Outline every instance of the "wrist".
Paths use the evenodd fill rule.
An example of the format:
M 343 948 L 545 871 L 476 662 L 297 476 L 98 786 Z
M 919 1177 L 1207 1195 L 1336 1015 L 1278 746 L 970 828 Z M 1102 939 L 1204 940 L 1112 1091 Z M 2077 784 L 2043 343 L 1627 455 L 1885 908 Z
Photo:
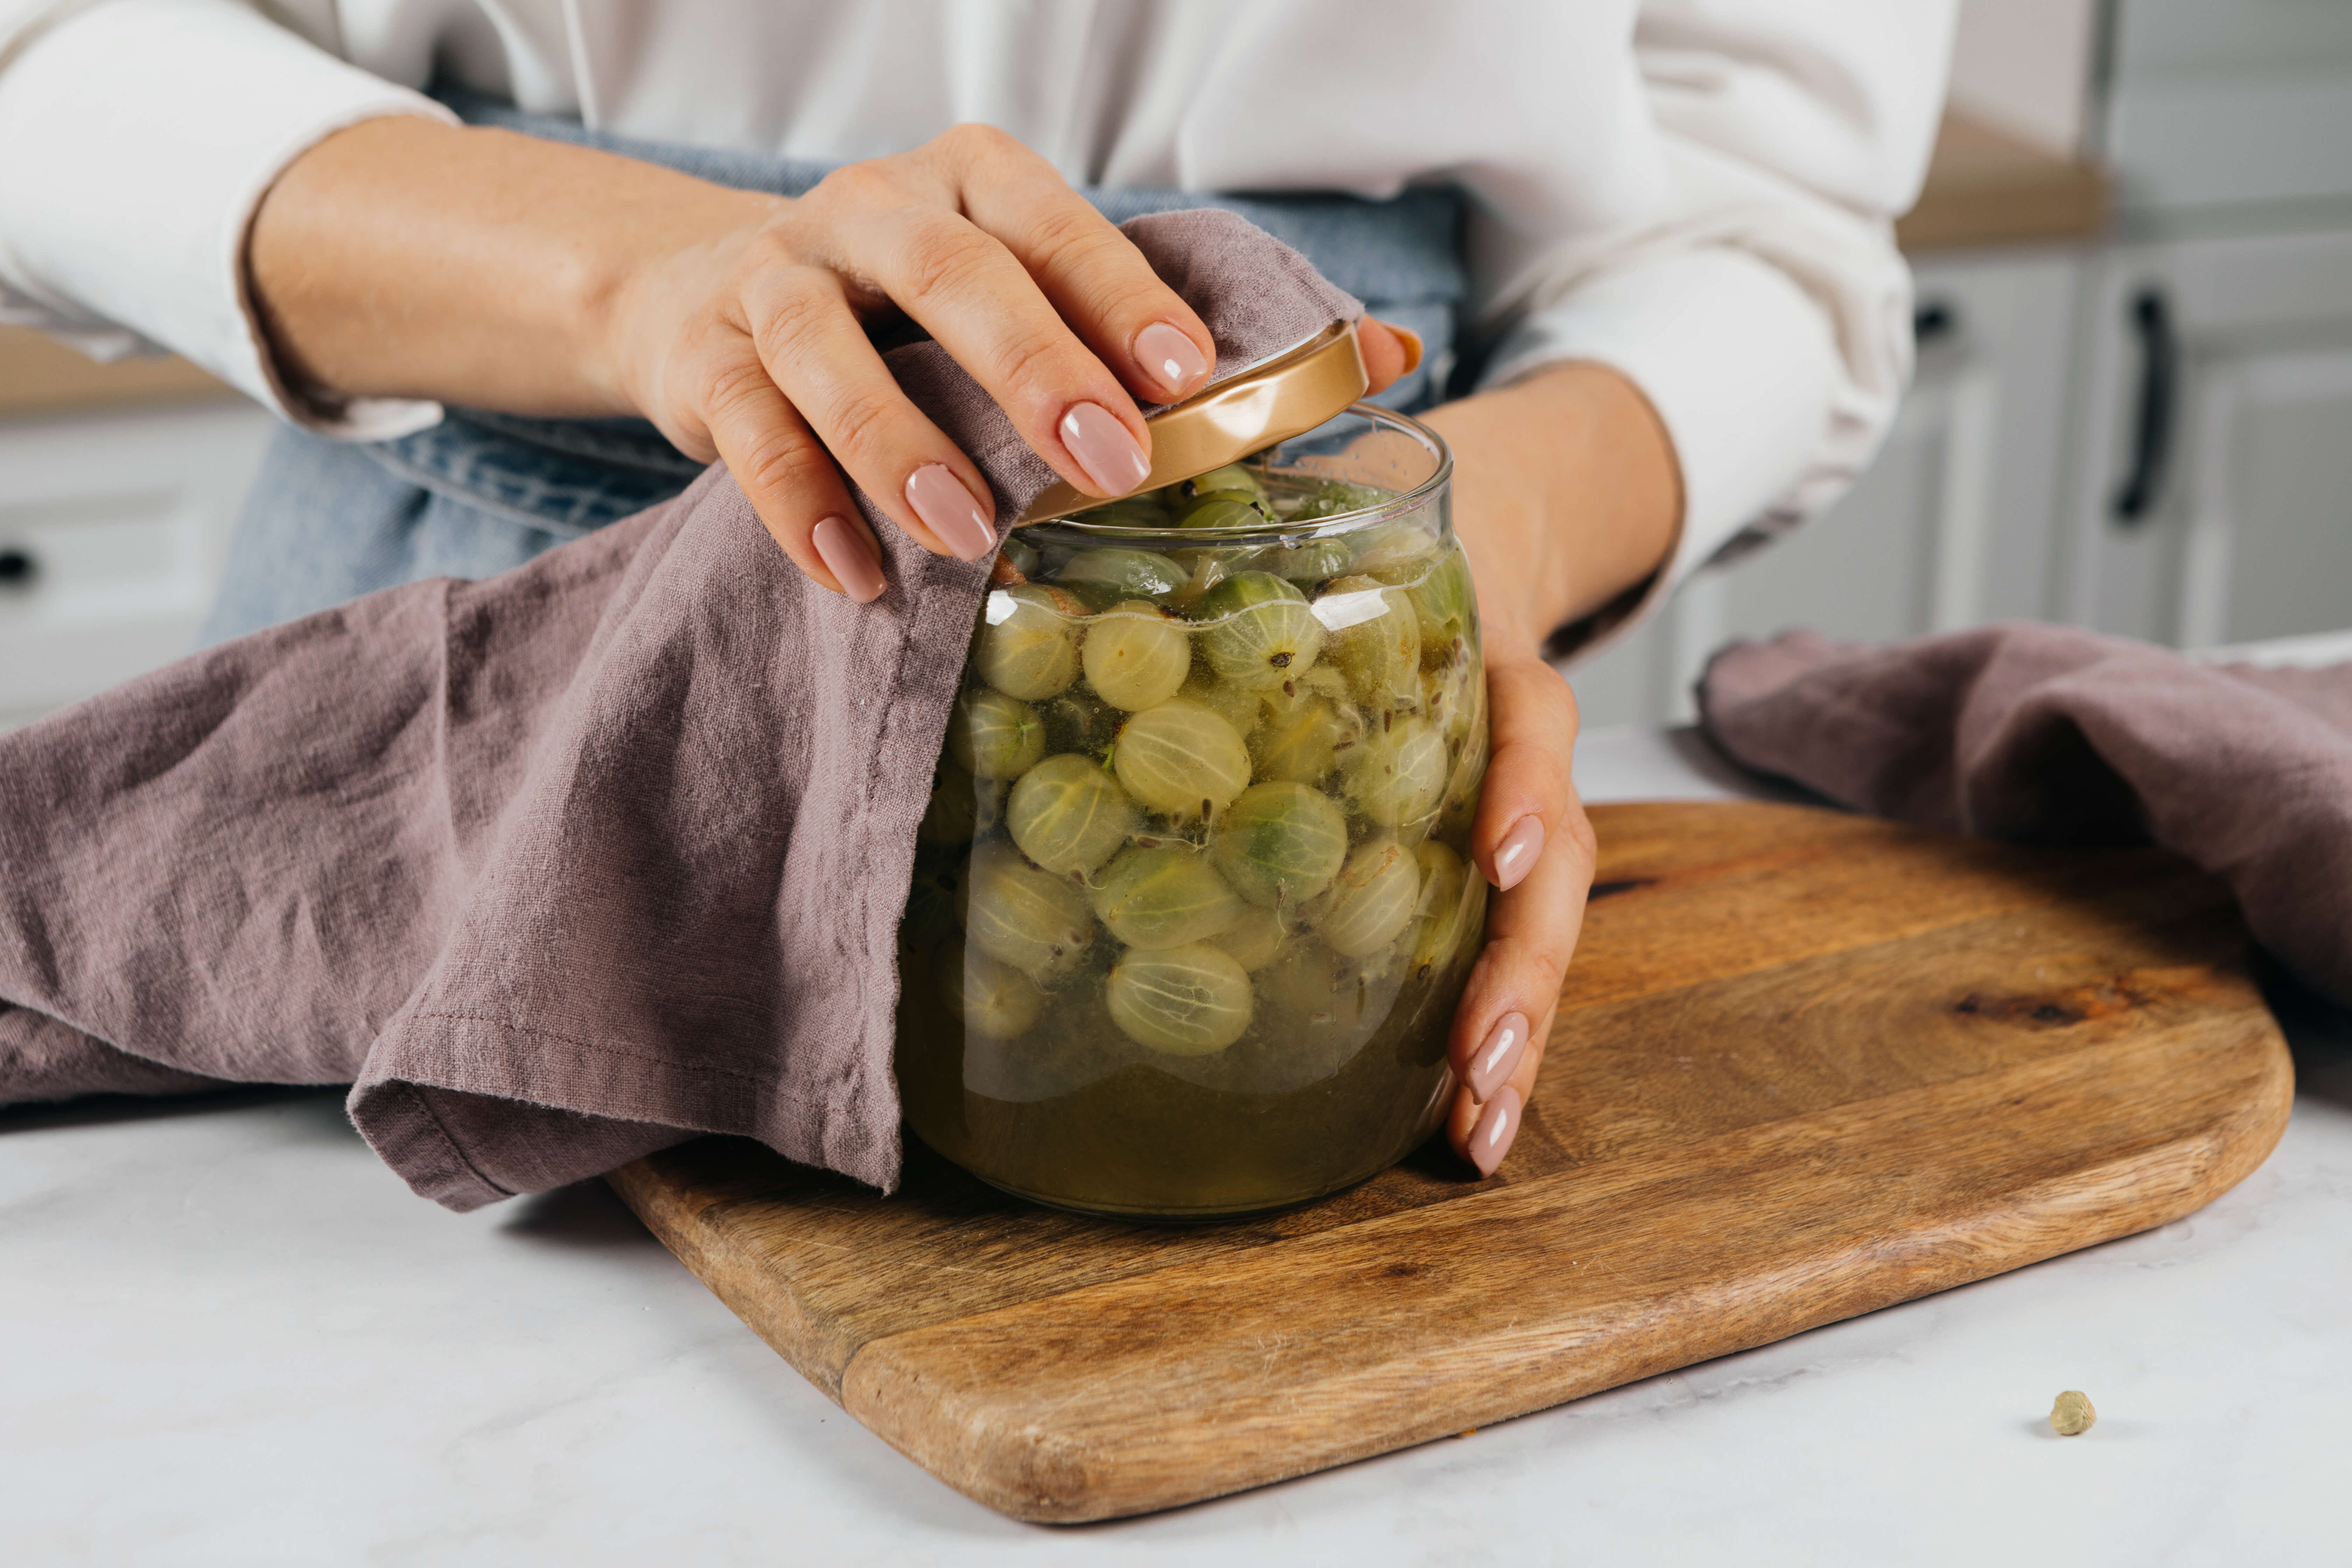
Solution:
M 722 186 L 633 162 L 629 192 L 602 211 L 581 242 L 562 292 L 566 342 L 578 380 L 612 413 L 654 416 L 666 353 L 686 339 L 698 312 L 707 312 L 737 269 L 732 253 L 747 246 L 790 199 Z
M 1568 362 L 1544 368 L 1509 385 L 1440 408 L 1428 418 L 1454 449 L 1454 516 L 1478 584 L 1482 619 L 1498 653 L 1536 657 L 1550 632 L 1608 604 L 1664 569 L 1678 537 L 1682 508 L 1679 466 L 1664 427 L 1640 390 L 1619 371 L 1591 362 Z
M 520 414 L 590 416 L 640 411 L 631 342 L 658 349 L 667 340 L 644 321 L 681 258 L 709 251 L 725 234 L 756 226 L 779 199 L 730 189 L 631 159 L 488 128 L 459 127 L 419 117 L 392 116 L 363 121 L 324 139 L 287 166 L 263 198 L 247 237 L 246 268 L 252 300 L 287 383 L 328 397 L 405 397 L 466 404 Z

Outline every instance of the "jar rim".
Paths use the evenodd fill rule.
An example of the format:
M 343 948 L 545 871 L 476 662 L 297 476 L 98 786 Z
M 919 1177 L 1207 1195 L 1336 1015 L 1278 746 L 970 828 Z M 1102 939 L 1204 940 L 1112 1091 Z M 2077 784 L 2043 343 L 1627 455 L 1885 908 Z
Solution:
M 1414 417 L 1360 400 L 1333 418 L 1354 415 L 1378 426 L 1400 428 L 1429 447 L 1437 462 L 1427 479 L 1378 505 L 1300 522 L 1231 527 L 1177 528 L 1087 522 L 1084 512 L 1018 525 L 1013 531 L 1026 538 L 1064 531 L 1091 542 L 1181 541 L 1198 544 L 1243 545 L 1308 541 L 1358 530 L 1369 524 L 1390 521 L 1420 508 L 1449 483 L 1454 461 L 1450 447 L 1437 432 Z

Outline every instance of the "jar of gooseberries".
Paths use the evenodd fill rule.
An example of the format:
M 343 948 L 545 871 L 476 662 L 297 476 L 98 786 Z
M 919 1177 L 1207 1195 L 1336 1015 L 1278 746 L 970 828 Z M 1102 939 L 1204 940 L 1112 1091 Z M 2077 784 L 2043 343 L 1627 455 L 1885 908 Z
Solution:
M 1474 591 L 1449 516 L 1451 460 L 1441 439 L 1413 420 L 1361 404 L 1302 437 L 1178 485 L 1013 531 L 976 627 L 919 838 L 916 876 L 901 929 L 897 1068 L 908 1126 L 933 1149 L 993 1184 L 1035 1201 L 1081 1211 L 1160 1219 L 1204 1218 L 1288 1206 L 1343 1188 L 1397 1162 L 1438 1126 L 1453 1084 L 1444 1043 L 1485 925 L 1486 883 L 1468 860 L 1467 838 L 1487 757 L 1486 693 Z

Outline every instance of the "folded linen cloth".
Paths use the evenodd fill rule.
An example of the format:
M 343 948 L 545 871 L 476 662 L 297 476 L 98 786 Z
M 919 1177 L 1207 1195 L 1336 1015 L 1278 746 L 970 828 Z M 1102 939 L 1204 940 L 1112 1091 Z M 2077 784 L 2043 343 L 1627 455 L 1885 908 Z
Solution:
M 1698 690 L 1704 731 L 1738 763 L 1795 781 L 1865 812 L 1950 830 L 2030 843 L 2161 843 L 2230 882 L 2254 936 L 2313 988 L 2352 1005 L 2352 665 L 2314 669 L 2200 666 L 2163 648 L 2047 625 L 2009 625 L 1885 646 L 1840 645 L 1806 631 L 1727 647 L 1709 661 Z
M 891 589 L 865 607 L 811 585 L 772 542 L 732 479 L 715 467 L 680 496 L 493 579 L 413 583 L 217 647 L 0 739 L 0 1104 L 108 1090 L 170 1093 L 228 1082 L 353 1083 L 348 1109 L 367 1141 L 418 1192 L 458 1210 L 587 1176 L 699 1131 L 736 1132 L 888 1190 L 899 1173 L 898 1105 L 892 1072 L 895 946 L 919 822 L 989 566 L 929 555 L 858 497 L 884 552 Z M 1297 254 L 1231 213 L 1198 209 L 1132 219 L 1124 231 L 1212 329 L 1221 377 L 1361 311 Z M 902 386 L 988 475 L 1005 521 L 1055 479 L 993 403 L 935 343 L 887 356 Z

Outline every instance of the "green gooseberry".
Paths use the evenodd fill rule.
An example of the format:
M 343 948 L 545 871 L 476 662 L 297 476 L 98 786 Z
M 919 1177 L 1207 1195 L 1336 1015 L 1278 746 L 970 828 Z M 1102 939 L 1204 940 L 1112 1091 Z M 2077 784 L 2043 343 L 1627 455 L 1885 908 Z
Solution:
M 1139 815 L 1116 779 L 1099 764 L 1085 756 L 1066 753 L 1047 758 L 1025 773 L 1013 786 L 1004 816 L 1012 838 L 1029 859 L 1049 872 L 1088 874 L 1108 858 L 1139 826 Z
M 999 553 L 1008 565 L 1023 578 L 1034 578 L 1039 575 L 1044 560 L 1038 549 L 1015 534 L 1006 536 Z
M 1215 816 L 1249 784 L 1250 759 L 1234 728 L 1208 707 L 1179 697 L 1131 716 L 1121 728 L 1113 752 L 1117 775 L 1131 797 L 1148 808 L 1180 821 Z
M 1211 840 L 1211 853 L 1234 889 L 1254 905 L 1270 909 L 1296 908 L 1324 891 L 1347 858 L 1349 839 L 1346 816 L 1333 801 L 1302 783 L 1273 782 L 1255 784 L 1244 792 L 1219 820 Z
M 1187 501 L 1218 492 L 1235 492 L 1247 500 L 1262 501 L 1267 498 L 1265 486 L 1259 472 L 1241 463 L 1223 466 L 1167 488 L 1162 493 L 1181 501 Z
M 1269 693 L 1264 700 L 1261 721 L 1247 741 L 1256 778 L 1311 784 L 1320 782 L 1335 769 L 1342 753 L 1361 739 L 1364 723 L 1355 709 L 1309 690 Z
M 1403 586 L 1418 579 L 1432 566 L 1440 543 L 1438 533 L 1423 521 L 1408 519 L 1382 527 L 1359 547 L 1354 564 L 1355 572 L 1376 576 L 1391 585 Z
M 1172 595 L 1189 581 L 1191 574 L 1169 556 L 1143 550 L 1114 547 L 1084 551 L 1073 556 L 1055 575 L 1055 582 L 1061 585 L 1091 584 L 1112 588 L 1121 595 L 1160 599 Z
M 1103 872 L 1092 893 L 1094 913 L 1117 939 L 1132 948 L 1156 950 L 1209 939 L 1231 926 L 1244 911 L 1243 902 L 1204 854 L 1189 845 L 1172 844 L 1148 847 L 1137 845 L 1122 851 Z
M 1382 827 L 1396 828 L 1421 823 L 1433 812 L 1444 792 L 1449 775 L 1445 738 L 1432 724 L 1417 716 L 1389 714 L 1365 742 L 1349 752 L 1346 763 L 1346 793 L 1353 806 L 1370 821 Z
M 1303 935 L 1292 937 L 1289 946 L 1269 964 L 1255 971 L 1255 985 L 1263 1012 L 1281 1018 L 1291 1026 L 1322 1020 L 1332 1013 L 1351 969 L 1317 937 Z
M 1228 953 L 1247 972 L 1255 973 L 1280 954 L 1289 936 L 1279 916 L 1270 909 L 1249 908 L 1233 924 L 1209 941 L 1211 944 Z
M 1352 550 L 1339 539 L 1286 540 L 1261 551 L 1250 562 L 1252 568 L 1270 572 L 1295 584 L 1307 584 L 1318 583 L 1347 571 L 1352 561 Z
M 1290 513 L 1291 521 L 1316 521 L 1375 508 L 1393 499 L 1395 492 L 1376 487 L 1328 479 L 1318 482 Z
M 1260 690 L 1270 689 L 1306 672 L 1314 663 L 1323 645 L 1324 628 L 1301 590 L 1272 573 L 1245 571 L 1231 575 L 1203 596 L 1192 612 L 1193 620 L 1203 624 L 1202 650 L 1218 676 L 1234 684 Z
M 1209 529 L 1255 529 L 1266 527 L 1277 521 L 1269 504 L 1245 492 L 1227 491 L 1206 492 L 1187 505 L 1175 520 L 1175 527 L 1187 531 Z
M 1084 582 L 1056 583 L 1055 586 L 1079 603 L 1090 617 L 1113 606 L 1127 596 L 1122 591 L 1109 584 Z
M 1404 592 L 1385 586 L 1377 579 L 1359 574 L 1331 580 L 1314 602 L 1317 617 L 1330 630 L 1325 658 L 1346 676 L 1351 696 L 1362 706 L 1377 710 L 1419 706 L 1421 647 L 1418 621 Z
M 1440 837 L 1458 842 L 1466 841 L 1475 818 L 1489 758 L 1489 738 L 1486 724 L 1478 722 L 1463 742 L 1432 831 Z
M 1394 996 L 1392 991 L 1375 984 L 1361 965 L 1336 954 L 1322 940 L 1296 936 L 1271 963 L 1252 973 L 1258 1000 L 1262 1037 L 1279 1040 L 1288 1054 L 1323 1060 L 1334 1068 L 1378 1030 Z
M 1448 550 L 1428 574 L 1406 590 L 1419 626 L 1420 638 L 1424 657 L 1434 661 L 1470 636 L 1475 624 L 1475 595 L 1465 553 L 1457 546 Z
M 1028 583 L 992 591 L 984 601 L 982 624 L 975 632 L 971 657 L 971 667 L 989 686 L 1007 696 L 1032 702 L 1056 695 L 1075 681 L 1080 667 L 1079 643 L 1087 608 L 1076 595 L 1050 584 Z
M 1013 849 L 998 840 L 974 849 L 960 895 L 957 911 L 972 945 L 1044 984 L 1075 968 L 1092 943 L 1096 930 L 1084 889 L 1071 879 L 1032 867 Z
M 1414 855 L 1392 838 L 1384 837 L 1369 840 L 1352 852 L 1311 917 L 1318 933 L 1335 952 L 1349 958 L 1363 958 L 1389 946 L 1414 918 L 1421 877 Z
M 1010 780 L 1031 768 L 1044 755 L 1045 726 L 1035 708 L 997 690 L 984 688 L 960 694 L 950 714 L 946 739 L 949 757 L 977 779 Z
M 1446 658 L 1425 668 L 1421 678 L 1421 712 L 1445 735 L 1450 744 L 1458 747 L 1483 713 L 1484 686 L 1478 664 L 1465 646 L 1457 646 Z
M 1255 731 L 1261 718 L 1261 693 L 1223 682 L 1206 668 L 1196 664 L 1178 691 L 1178 696 L 1211 710 L 1231 725 L 1237 734 L 1247 737 Z
M 1132 711 L 1153 707 L 1176 695 L 1192 669 L 1192 645 L 1187 630 L 1147 600 L 1129 600 L 1097 619 L 1091 626 L 1083 651 L 1083 665 L 1088 684 L 1104 700 L 1119 709 Z
M 1466 941 L 1484 913 L 1485 878 L 1473 876 L 1460 857 L 1448 846 L 1433 838 L 1419 845 L 1413 851 L 1421 883 L 1415 911 L 1410 968 L 1418 978 L 1445 970 L 1461 956 Z
M 1167 527 L 1169 520 L 1168 490 L 1158 490 L 1121 498 L 1071 514 L 1091 525 L 1152 529 Z
M 1104 992 L 1113 1021 L 1130 1039 L 1149 1048 L 1177 1056 L 1206 1056 L 1226 1049 L 1248 1029 L 1255 1005 L 1248 975 L 1234 956 L 1203 942 L 1160 950 L 1126 952 L 1110 972 Z
M 950 1016 L 960 1016 L 970 1033 L 998 1040 L 1016 1038 L 1034 1026 L 1045 1005 L 1045 995 L 1026 974 L 965 943 L 950 942 L 943 944 L 933 973 L 940 995 Z
M 1228 550 L 1202 548 L 1173 552 L 1171 556 L 1187 574 L 1186 581 L 1171 597 L 1171 603 L 1187 613 L 1230 574 L 1234 565 L 1234 553 Z

